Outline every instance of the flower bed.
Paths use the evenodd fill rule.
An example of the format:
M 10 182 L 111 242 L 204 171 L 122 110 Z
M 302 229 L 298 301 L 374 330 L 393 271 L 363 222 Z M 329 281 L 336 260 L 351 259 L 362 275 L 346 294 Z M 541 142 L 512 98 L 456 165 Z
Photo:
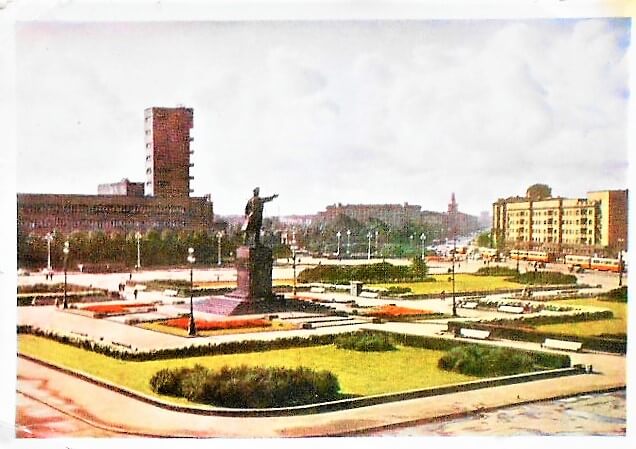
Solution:
M 384 306 L 375 307 L 370 310 L 363 313 L 364 315 L 373 317 L 384 318 L 416 317 L 435 314 L 429 310 L 414 309 L 403 307 L 396 306 L 392 305 L 386 305 Z
M 94 305 L 80 308 L 80 310 L 93 312 L 97 314 L 107 315 L 112 314 L 120 314 L 131 313 L 131 309 L 134 309 L 148 307 L 154 307 L 154 303 L 131 303 L 127 304 L 122 304 Z
M 217 321 L 195 320 L 196 327 L 198 331 L 213 330 L 238 329 L 245 328 L 266 327 L 270 327 L 273 325 L 270 321 L 263 319 L 228 320 Z M 187 330 L 189 326 L 189 322 L 190 318 L 187 316 L 169 320 L 160 323 L 160 324 L 185 330 Z

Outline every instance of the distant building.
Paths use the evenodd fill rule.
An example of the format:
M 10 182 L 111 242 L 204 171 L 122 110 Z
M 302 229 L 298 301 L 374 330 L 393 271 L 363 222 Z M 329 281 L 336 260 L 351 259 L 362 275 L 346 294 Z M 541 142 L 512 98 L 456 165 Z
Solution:
M 98 195 L 119 195 L 140 197 L 144 196 L 144 182 L 131 182 L 127 179 L 123 179 L 122 181 L 116 183 L 102 184 L 98 184 Z
M 421 206 L 416 205 L 402 204 L 390 204 L 368 205 L 361 204 L 345 205 L 338 203 L 338 204 L 327 206 L 325 211 L 318 214 L 318 219 L 324 221 L 333 221 L 340 215 L 344 215 L 363 223 L 367 223 L 373 219 L 378 220 L 392 227 L 398 228 L 403 227 L 410 223 L 416 222 L 420 222 L 421 216 Z
M 492 235 L 496 246 L 502 248 L 541 249 L 557 253 L 584 254 L 604 253 L 614 256 L 615 251 L 627 249 L 627 214 L 628 190 L 608 190 L 587 193 L 587 198 L 570 199 L 561 197 L 549 198 L 533 201 L 526 197 L 513 197 L 496 201 L 493 205 Z
M 454 191 L 451 196 L 451 201 L 448 205 L 447 212 L 445 216 L 444 224 L 446 229 L 446 235 L 449 240 L 459 235 L 464 235 L 479 229 L 479 225 L 478 218 L 474 216 L 460 212 L 455 196 Z
M 421 205 L 399 204 L 351 204 L 344 205 L 340 203 L 328 206 L 324 212 L 319 212 L 316 219 L 323 222 L 331 222 L 341 215 L 347 216 L 361 223 L 366 224 L 373 220 L 378 220 L 393 228 L 403 228 L 410 224 L 421 225 L 428 225 L 434 227 L 440 227 L 447 226 L 448 220 L 448 214 L 430 211 L 422 211 Z M 476 217 L 457 211 L 458 233 L 463 234 L 478 229 Z
M 111 232 L 145 231 L 150 229 L 197 230 L 208 231 L 214 228 L 213 204 L 209 196 L 201 197 L 191 197 L 189 170 L 191 166 L 190 133 L 193 123 L 193 112 L 191 108 L 153 108 L 145 110 L 146 183 L 132 182 L 126 179 L 116 183 L 98 185 L 98 195 L 52 194 L 30 194 L 18 193 L 17 198 L 17 219 L 20 232 L 42 235 L 55 230 L 65 233 L 96 230 Z

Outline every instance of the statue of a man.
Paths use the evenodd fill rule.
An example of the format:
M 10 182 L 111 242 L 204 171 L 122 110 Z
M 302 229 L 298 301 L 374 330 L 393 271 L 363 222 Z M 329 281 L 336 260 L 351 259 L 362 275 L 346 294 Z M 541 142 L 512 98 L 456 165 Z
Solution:
M 245 221 L 241 229 L 245 232 L 244 238 L 244 242 L 246 245 L 250 238 L 250 234 L 254 236 L 253 242 L 256 247 L 260 242 L 260 232 L 262 227 L 264 203 L 271 201 L 276 198 L 278 194 L 263 198 L 259 197 L 260 188 L 256 187 L 253 191 L 253 197 L 248 200 L 245 209 Z

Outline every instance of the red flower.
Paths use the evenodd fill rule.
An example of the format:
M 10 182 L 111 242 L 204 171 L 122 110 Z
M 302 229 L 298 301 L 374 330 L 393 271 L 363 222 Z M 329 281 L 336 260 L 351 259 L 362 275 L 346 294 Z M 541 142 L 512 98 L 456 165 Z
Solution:
M 227 320 L 215 321 L 197 320 L 195 319 L 196 328 L 199 330 L 213 330 L 234 329 L 260 327 L 267 327 L 271 326 L 271 322 L 263 319 Z M 190 319 L 189 316 L 184 316 L 179 318 L 168 320 L 160 323 L 167 326 L 179 328 L 184 330 L 188 329 Z
M 130 303 L 126 304 L 115 304 L 97 305 L 87 306 L 80 309 L 92 312 L 106 314 L 110 314 L 126 312 L 132 308 L 146 307 L 155 306 L 151 303 Z
M 429 310 L 414 309 L 396 306 L 388 305 L 376 307 L 364 314 L 366 315 L 376 317 L 388 317 L 409 316 L 428 315 L 434 313 Z

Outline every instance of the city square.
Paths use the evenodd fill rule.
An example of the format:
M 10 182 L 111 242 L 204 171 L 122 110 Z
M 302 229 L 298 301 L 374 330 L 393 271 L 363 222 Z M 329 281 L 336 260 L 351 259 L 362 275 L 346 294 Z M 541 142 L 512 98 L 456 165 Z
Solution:
M 62 438 L 298 438 L 424 436 L 612 436 L 627 444 L 629 220 L 627 130 L 629 17 L 523 20 L 303 21 L 110 22 L 23 21 L 16 27 L 19 134 L 16 207 L 16 310 L 15 437 L 20 441 Z M 563 72 L 580 83 L 562 83 Z M 181 63 L 168 61 L 166 55 L 179 55 Z

